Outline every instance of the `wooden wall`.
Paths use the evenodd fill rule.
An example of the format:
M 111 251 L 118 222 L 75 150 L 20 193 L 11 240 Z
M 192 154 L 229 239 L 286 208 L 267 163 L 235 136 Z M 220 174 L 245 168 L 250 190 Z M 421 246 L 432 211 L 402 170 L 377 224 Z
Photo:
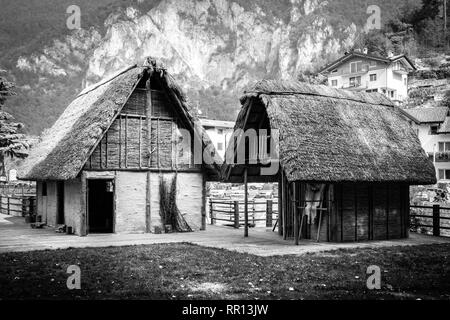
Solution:
M 322 211 L 322 215 L 319 241 L 343 242 L 375 240 L 395 239 L 408 237 L 409 221 L 409 186 L 401 184 L 361 183 L 329 184 L 325 190 L 322 206 L 327 211 Z M 283 177 L 280 182 L 281 208 L 283 212 L 281 229 L 285 239 L 291 239 L 295 237 L 295 216 L 298 216 L 298 226 L 300 230 L 300 223 L 304 205 L 305 207 L 304 196 L 305 184 L 298 182 L 289 184 Z M 319 219 L 304 218 L 303 228 L 299 234 L 300 238 L 316 240 L 319 227 Z
M 147 116 L 147 89 L 137 88 L 132 94 L 122 110 L 91 155 L 84 168 L 86 170 L 150 169 L 151 168 L 176 169 L 190 169 L 198 167 L 193 165 L 193 139 L 182 139 L 180 129 L 187 129 L 164 90 L 151 90 L 151 125 L 149 126 Z M 151 145 L 149 142 L 148 127 L 151 127 Z
M 351 183 L 347 184 L 339 184 L 335 185 L 335 208 L 332 219 L 330 239 L 337 242 L 394 239 L 403 238 L 408 237 L 409 219 L 408 221 L 409 209 L 409 186 L 400 184 L 364 184 Z

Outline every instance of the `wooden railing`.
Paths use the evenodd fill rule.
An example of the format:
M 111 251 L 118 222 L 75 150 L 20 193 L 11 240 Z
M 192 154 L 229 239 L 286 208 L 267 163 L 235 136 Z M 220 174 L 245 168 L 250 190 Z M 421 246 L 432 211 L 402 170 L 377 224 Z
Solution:
M 24 217 L 28 215 L 31 216 L 36 216 L 36 196 L 24 195 L 11 196 L 5 195 L 0 195 L 0 213 L 2 214 L 18 216 L 22 216 Z
M 9 184 L 0 184 L 0 213 L 2 214 L 18 216 L 35 216 L 37 211 L 36 208 L 36 187 L 34 183 L 18 183 L 16 184 L 13 183 Z
M 223 225 L 228 225 L 237 228 L 245 225 L 244 210 L 245 205 L 244 201 L 223 200 L 209 199 L 209 205 L 210 223 L 213 225 L 219 222 Z M 268 200 L 252 200 L 248 201 L 249 225 L 258 226 L 263 222 L 265 222 L 265 227 L 272 227 L 274 222 L 278 219 L 278 202 L 270 199 Z
M 427 233 L 431 234 L 435 236 L 445 236 L 450 237 L 450 207 L 443 207 L 439 205 L 426 206 L 416 205 L 410 205 L 410 230 L 414 232 Z

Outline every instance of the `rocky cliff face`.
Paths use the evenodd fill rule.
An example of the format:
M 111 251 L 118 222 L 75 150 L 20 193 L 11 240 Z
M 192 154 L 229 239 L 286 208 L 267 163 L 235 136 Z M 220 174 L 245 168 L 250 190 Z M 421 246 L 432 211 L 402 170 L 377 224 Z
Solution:
M 346 48 L 352 45 L 357 34 L 356 24 L 331 24 L 323 10 L 329 4 L 323 0 L 298 0 L 282 1 L 275 5 L 269 1 L 221 0 L 183 0 L 163 0 L 146 13 L 132 6 L 113 12 L 104 23 L 104 35 L 95 27 L 85 30 L 79 30 L 44 47 L 41 54 L 33 53 L 22 55 L 17 59 L 17 69 L 37 75 L 38 81 L 23 88 L 28 90 L 36 86 L 47 86 L 58 81 L 66 85 L 70 83 L 73 88 L 72 94 L 86 85 L 94 82 L 129 64 L 140 62 L 148 55 L 163 59 L 170 71 L 191 94 L 191 100 L 205 98 L 211 90 L 215 90 L 216 102 L 220 103 L 219 95 L 233 95 L 237 104 L 237 93 L 250 82 L 264 78 L 286 79 L 295 78 L 299 72 L 315 69 L 338 55 Z M 218 117 L 227 113 L 229 118 L 234 118 L 234 113 L 226 112 L 222 114 L 203 102 L 199 102 L 202 108 L 211 108 L 207 116 Z M 46 87 L 46 94 L 60 95 L 61 88 L 52 86 L 53 90 Z M 35 132 L 50 124 L 32 128 Z M 232 106 L 221 106 L 215 109 L 222 110 Z

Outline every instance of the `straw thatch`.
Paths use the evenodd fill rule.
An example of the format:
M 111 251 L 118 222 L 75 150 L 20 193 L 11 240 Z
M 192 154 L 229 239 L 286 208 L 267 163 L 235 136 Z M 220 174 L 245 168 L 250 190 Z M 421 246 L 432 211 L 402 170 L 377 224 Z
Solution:
M 91 87 L 84 90 L 79 95 L 67 108 L 51 128 L 45 132 L 40 142 L 33 150 L 19 173 L 20 179 L 35 180 L 65 180 L 75 178 L 81 170 L 98 142 L 118 115 L 141 79 L 150 72 L 155 72 L 160 75 L 161 81 L 173 103 L 185 117 L 194 130 L 196 138 L 202 139 L 202 144 L 210 150 L 214 150 L 214 146 L 196 117 L 190 113 L 191 108 L 185 96 L 172 77 L 161 64 L 157 63 L 154 59 L 148 58 L 143 66 L 131 66 Z M 208 169 L 218 169 L 213 166 L 209 166 Z M 221 159 L 216 159 L 216 163 L 220 163 Z
M 291 82 L 261 81 L 249 89 L 241 99 L 243 107 L 237 119 L 236 128 L 248 129 L 245 119 L 253 118 L 246 115 L 262 108 L 268 117 L 271 128 L 280 130 L 279 153 L 281 166 L 284 170 L 288 181 L 344 182 L 398 182 L 426 184 L 436 183 L 434 167 L 425 154 L 416 135 L 403 114 L 388 98 L 380 94 L 355 93 L 324 86 L 315 86 L 304 83 Z M 224 164 L 223 171 L 228 179 L 234 170 L 238 170 L 239 165 Z

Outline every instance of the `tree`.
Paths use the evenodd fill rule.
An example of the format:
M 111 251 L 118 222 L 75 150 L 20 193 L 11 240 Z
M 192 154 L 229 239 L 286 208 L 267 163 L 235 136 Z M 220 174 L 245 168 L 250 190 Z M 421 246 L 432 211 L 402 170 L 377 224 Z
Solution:
M 4 111 L 3 107 L 7 98 L 16 94 L 13 90 L 14 84 L 8 81 L 0 75 L 0 176 L 6 175 L 5 168 L 5 158 L 7 157 L 23 159 L 28 156 L 28 150 L 29 146 L 27 142 L 24 134 L 20 132 L 23 127 L 22 123 L 14 122 L 14 117 L 10 114 Z

